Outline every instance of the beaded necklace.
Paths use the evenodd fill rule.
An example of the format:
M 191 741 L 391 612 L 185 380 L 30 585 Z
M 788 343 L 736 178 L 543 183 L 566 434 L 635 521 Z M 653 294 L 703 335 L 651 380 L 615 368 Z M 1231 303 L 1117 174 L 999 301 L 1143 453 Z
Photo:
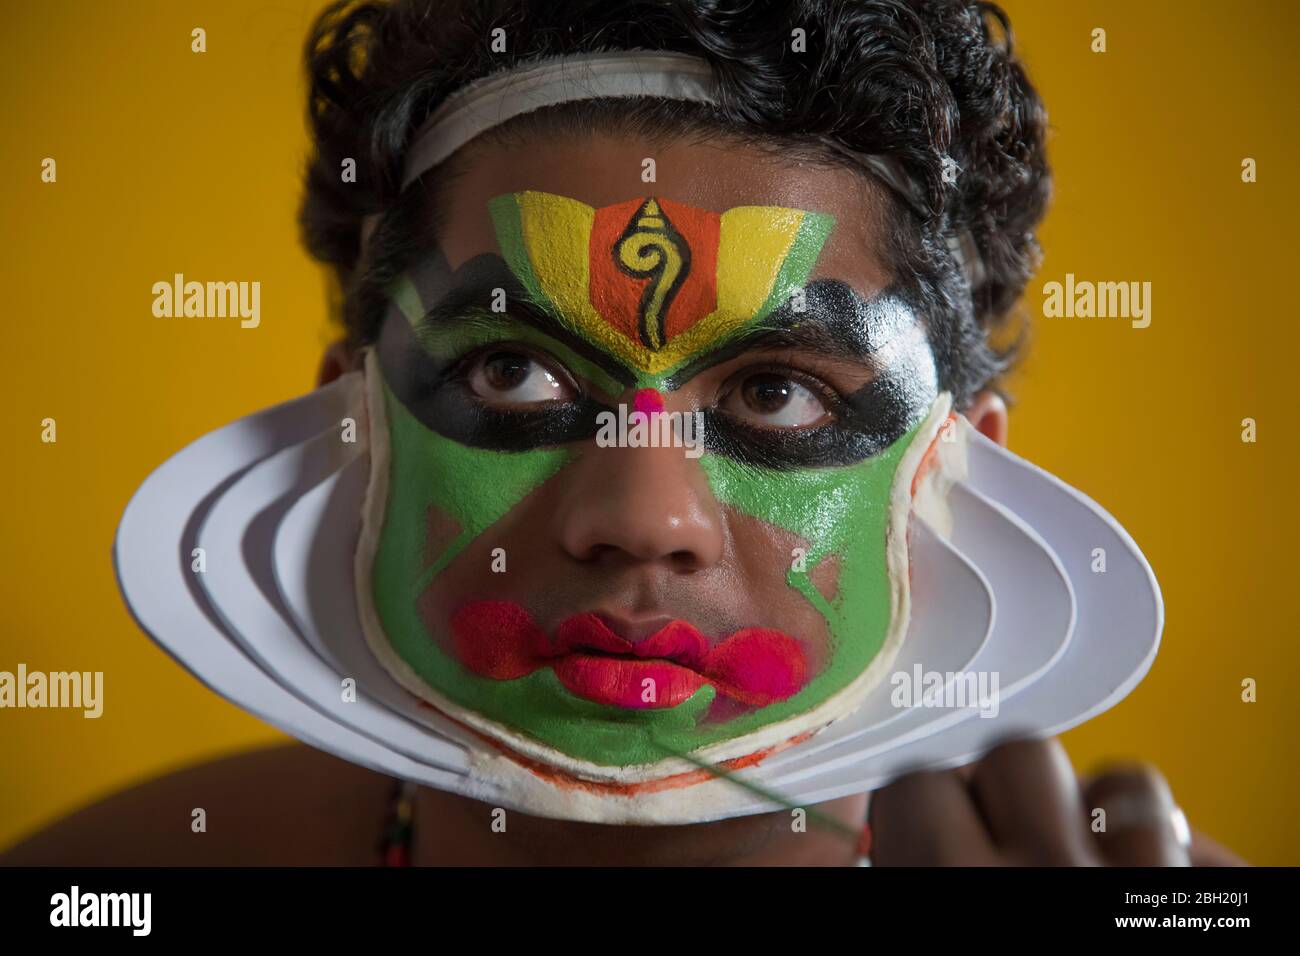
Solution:
M 413 805 L 416 785 L 408 781 L 395 780 L 378 848 L 383 867 L 409 867 L 413 833 Z

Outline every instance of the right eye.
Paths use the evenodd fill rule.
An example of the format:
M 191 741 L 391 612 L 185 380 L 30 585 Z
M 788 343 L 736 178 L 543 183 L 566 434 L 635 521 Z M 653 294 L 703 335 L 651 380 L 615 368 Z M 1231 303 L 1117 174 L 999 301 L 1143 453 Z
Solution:
M 563 374 L 550 368 L 534 357 L 521 351 L 505 349 L 487 350 L 471 361 L 465 373 L 465 380 L 471 392 L 487 404 L 507 407 L 569 401 L 575 397 L 576 391 Z

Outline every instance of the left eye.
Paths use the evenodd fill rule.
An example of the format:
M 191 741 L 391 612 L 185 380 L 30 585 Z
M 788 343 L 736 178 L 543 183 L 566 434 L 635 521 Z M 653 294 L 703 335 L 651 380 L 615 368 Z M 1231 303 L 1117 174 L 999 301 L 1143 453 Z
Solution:
M 825 404 L 812 390 L 789 377 L 774 373 L 756 373 L 745 378 L 723 398 L 720 407 L 731 415 L 752 421 L 764 426 L 784 428 L 812 428 L 830 420 L 831 415 Z
M 503 406 L 565 401 L 572 397 L 573 390 L 561 374 L 549 368 L 533 357 L 521 352 L 505 350 L 497 350 L 485 353 L 473 361 L 466 373 L 465 380 L 470 390 L 487 404 Z

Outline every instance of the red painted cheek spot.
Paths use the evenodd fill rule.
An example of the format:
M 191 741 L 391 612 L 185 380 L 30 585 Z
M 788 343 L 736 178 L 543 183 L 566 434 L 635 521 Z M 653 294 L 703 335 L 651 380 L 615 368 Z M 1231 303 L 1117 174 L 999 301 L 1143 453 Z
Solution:
M 480 601 L 463 606 L 451 617 L 451 633 L 455 654 L 462 664 L 474 673 L 497 680 L 513 680 L 527 675 L 542 665 L 543 659 L 538 652 L 547 646 L 547 638 L 524 608 L 511 602 L 497 601 Z
M 804 687 L 808 681 L 807 662 L 802 648 L 797 640 L 778 631 L 759 628 L 750 628 L 737 632 L 709 651 L 705 672 L 714 684 L 726 695 L 755 707 L 761 707 L 790 698 Z
M 656 389 L 642 388 L 635 393 L 633 404 L 634 414 L 639 413 L 649 417 L 664 410 L 665 404 L 663 395 Z

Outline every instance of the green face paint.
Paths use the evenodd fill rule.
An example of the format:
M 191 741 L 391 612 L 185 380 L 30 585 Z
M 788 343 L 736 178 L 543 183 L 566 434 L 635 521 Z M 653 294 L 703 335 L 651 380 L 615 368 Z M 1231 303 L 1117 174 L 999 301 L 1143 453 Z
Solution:
M 685 686 L 669 706 L 620 705 L 573 689 L 592 682 L 557 635 L 536 635 L 499 607 L 469 627 L 429 618 L 421 602 L 453 562 L 546 481 L 564 481 L 565 468 L 584 454 L 580 442 L 507 450 L 471 446 L 432 427 L 387 383 L 388 368 L 372 355 L 368 367 L 372 428 L 383 509 L 372 517 L 370 593 L 382 636 L 380 657 L 404 684 L 450 714 L 530 757 L 580 774 L 657 764 L 673 753 L 743 754 L 794 736 L 797 722 L 854 686 L 888 645 L 902 640 L 897 614 L 901 567 L 889 544 L 905 532 L 908 483 L 937 425 L 934 415 L 916 416 L 878 452 L 844 467 L 764 467 L 712 449 L 699 462 L 719 503 L 798 538 L 807 552 L 800 562 L 778 554 L 773 559 L 793 566 L 785 580 L 825 621 L 829 653 L 820 667 L 762 698 L 774 677 L 761 655 L 771 653 L 776 637 L 747 635 L 759 663 L 751 667 L 709 651 L 696 666 L 710 679 Z M 421 327 L 426 306 L 412 282 L 394 286 L 394 305 L 410 320 L 420 352 L 445 365 L 474 349 L 506 341 L 536 344 L 610 399 L 622 393 L 627 380 L 664 388 L 683 367 L 747 334 L 807 280 L 831 225 L 826 216 L 751 206 L 716 215 L 667 201 L 637 200 L 601 211 L 558 197 L 524 194 L 494 200 L 491 210 L 505 259 L 533 307 L 548 314 L 584 343 L 584 353 L 509 315 L 477 311 L 443 331 Z M 823 561 L 836 564 L 835 590 L 824 597 L 811 578 Z M 721 719 L 714 705 L 725 695 L 732 705 Z

